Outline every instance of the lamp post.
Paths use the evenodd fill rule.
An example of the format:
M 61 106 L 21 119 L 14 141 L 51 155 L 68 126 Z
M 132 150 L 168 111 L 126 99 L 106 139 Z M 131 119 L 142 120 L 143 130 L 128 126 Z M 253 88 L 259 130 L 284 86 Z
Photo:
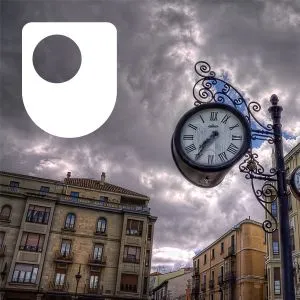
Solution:
M 240 172 L 245 173 L 245 178 L 249 180 L 255 197 L 273 221 L 267 218 L 261 225 L 266 233 L 272 233 L 278 229 L 278 220 L 280 225 L 281 265 L 283 300 L 295 300 L 293 272 L 292 252 L 290 240 L 287 189 L 287 183 L 284 162 L 282 139 L 282 130 L 281 117 L 282 107 L 278 105 L 278 98 L 275 94 L 270 97 L 271 106 L 269 110 L 273 123 L 266 125 L 258 121 L 255 114 L 261 110 L 261 105 L 256 101 L 247 102 L 242 94 L 224 79 L 218 78 L 207 62 L 200 61 L 195 64 L 195 71 L 200 77 L 193 89 L 193 95 L 196 100 L 194 104 L 197 108 L 192 109 L 181 118 L 174 132 L 171 145 L 173 158 L 176 165 L 185 178 L 197 186 L 209 188 L 216 186 L 222 181 L 226 174 L 237 162 L 244 155 L 244 160 L 239 166 Z M 264 168 L 258 161 L 258 154 L 253 152 L 254 148 L 251 142 L 261 140 L 274 145 L 275 161 L 275 167 L 266 172 Z M 274 217 L 267 205 L 278 200 L 279 208 L 279 218 Z M 257 180 L 264 182 L 260 188 L 256 188 L 255 184 Z M 233 124 L 230 120 L 235 120 Z
M 79 270 L 77 274 L 75 275 L 76 283 L 75 298 L 76 300 L 77 298 L 77 294 L 79 282 L 82 276 L 81 276 L 80 272 L 81 268 L 81 263 L 79 266 Z

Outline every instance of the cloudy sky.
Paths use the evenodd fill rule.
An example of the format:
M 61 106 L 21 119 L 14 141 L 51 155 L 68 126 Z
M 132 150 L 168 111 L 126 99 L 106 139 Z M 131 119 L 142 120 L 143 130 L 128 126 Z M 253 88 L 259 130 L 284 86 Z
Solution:
M 214 189 L 201 189 L 193 186 L 184 179 L 176 168 L 171 156 L 170 142 L 173 131 L 180 117 L 193 106 L 192 88 L 197 78 L 193 68 L 198 59 L 208 61 L 219 76 L 225 70 L 234 86 L 245 93 L 246 98 L 257 101 L 262 105 L 262 110 L 257 116 L 265 121 L 268 117 L 269 98 L 273 93 L 277 94 L 284 108 L 282 121 L 284 129 L 291 138 L 284 141 L 285 154 L 300 141 L 300 95 L 299 91 L 300 69 L 300 5 L 298 1 L 221 1 L 181 0 L 175 1 L 155 0 L 77 1 L 68 0 L 53 1 L 1 0 L 1 75 L 0 166 L 2 170 L 58 179 L 63 179 L 69 170 L 74 177 L 100 178 L 101 172 L 106 172 L 108 182 L 151 196 L 151 213 L 158 217 L 155 232 L 152 266 L 164 265 L 171 268 L 174 264 L 190 262 L 196 249 L 202 249 L 235 224 L 247 217 L 263 221 L 264 213 L 254 197 L 249 184 L 239 172 L 237 167 L 233 168 L 222 183 Z M 26 23 L 35 21 L 104 21 L 113 23 L 118 31 L 118 94 L 115 108 L 110 118 L 100 129 L 85 137 L 73 139 L 58 138 L 47 134 L 34 124 L 26 113 L 21 96 L 21 29 Z M 270 165 L 271 145 L 263 144 L 255 151 L 260 154 L 261 162 Z M 73 119 L 73 123 L 84 122 L 83 118 Z M 56 73 L 50 63 L 49 72 Z

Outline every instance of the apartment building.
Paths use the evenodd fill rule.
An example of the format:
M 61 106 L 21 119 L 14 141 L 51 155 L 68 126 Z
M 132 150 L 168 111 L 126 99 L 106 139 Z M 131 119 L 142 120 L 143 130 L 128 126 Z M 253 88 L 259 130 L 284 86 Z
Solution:
M 264 300 L 265 271 L 265 263 L 266 247 L 265 234 L 262 228 L 262 224 L 249 218 L 242 221 L 224 234 L 210 245 L 198 253 L 193 259 L 194 272 L 192 282 L 192 300 L 237 300 L 241 299 L 246 300 Z
M 279 229 L 273 233 L 268 235 L 266 264 L 268 281 L 268 300 L 283 300 L 282 291 L 281 273 L 280 252 L 280 244 Z M 290 239 L 292 248 L 292 252 L 294 272 L 294 280 L 296 299 L 300 299 L 300 205 L 299 200 L 295 199 L 288 186 L 289 219 L 290 227 Z M 285 161 L 287 179 L 295 168 L 300 165 L 300 142 L 284 157 Z M 268 204 L 267 207 L 274 217 L 278 220 L 278 200 L 275 200 L 272 204 Z M 273 219 L 267 214 L 265 217 L 274 223 Z
M 187 287 L 192 278 L 192 268 L 183 268 L 176 272 L 172 272 L 163 275 L 170 275 L 165 277 L 163 281 L 152 290 L 151 299 L 156 300 L 167 300 L 165 299 L 172 300 L 186 300 L 187 296 Z
M 104 172 L 99 180 L 80 178 L 72 178 L 70 171 L 63 181 L 42 178 L 0 171 L 0 299 L 136 299 L 147 299 L 151 261 L 154 226 L 157 218 L 150 215 L 149 197 L 106 182 Z

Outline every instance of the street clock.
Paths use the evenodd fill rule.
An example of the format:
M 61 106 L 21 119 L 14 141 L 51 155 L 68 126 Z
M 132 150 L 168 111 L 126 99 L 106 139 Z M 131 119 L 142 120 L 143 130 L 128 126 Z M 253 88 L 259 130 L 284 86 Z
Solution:
M 290 178 L 290 186 L 293 193 L 299 200 L 300 198 L 300 165 L 293 170 L 293 171 Z
M 251 133 L 249 124 L 245 117 L 237 110 L 233 107 L 225 104 L 217 103 L 203 104 L 188 111 L 179 121 L 174 132 L 171 145 L 173 158 L 179 170 L 186 179 L 195 185 L 202 187 L 213 187 L 221 183 L 227 173 L 245 154 L 250 147 L 251 139 Z

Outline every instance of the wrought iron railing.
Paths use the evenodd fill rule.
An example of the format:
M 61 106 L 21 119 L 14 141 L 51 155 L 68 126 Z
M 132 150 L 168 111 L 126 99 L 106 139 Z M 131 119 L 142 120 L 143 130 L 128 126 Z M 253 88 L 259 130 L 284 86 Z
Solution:
M 54 291 L 67 292 L 69 288 L 69 284 L 66 282 L 62 282 L 62 283 L 54 281 L 52 281 L 51 283 L 50 281 L 49 288 L 50 290 Z
M 42 252 L 42 247 L 29 245 L 20 245 L 19 248 L 19 250 L 34 252 Z
M 89 257 L 88 264 L 93 265 L 106 265 L 106 256 L 99 256 L 89 255 Z
M 140 262 L 140 260 L 134 257 L 123 257 L 123 262 L 128 263 L 132 263 L 139 264 Z
M 209 288 L 212 289 L 214 288 L 214 280 L 209 280 Z
M 67 251 L 61 252 L 63 251 L 56 251 L 55 255 L 55 259 L 54 260 L 58 262 L 69 262 L 69 263 L 73 262 L 73 258 L 74 256 L 73 252 Z
M 207 282 L 201 284 L 201 291 L 205 291 L 206 289 L 206 283 Z
M 218 285 L 221 285 L 219 286 L 223 285 L 224 281 L 224 279 L 223 275 L 219 275 L 221 276 L 218 276 Z

